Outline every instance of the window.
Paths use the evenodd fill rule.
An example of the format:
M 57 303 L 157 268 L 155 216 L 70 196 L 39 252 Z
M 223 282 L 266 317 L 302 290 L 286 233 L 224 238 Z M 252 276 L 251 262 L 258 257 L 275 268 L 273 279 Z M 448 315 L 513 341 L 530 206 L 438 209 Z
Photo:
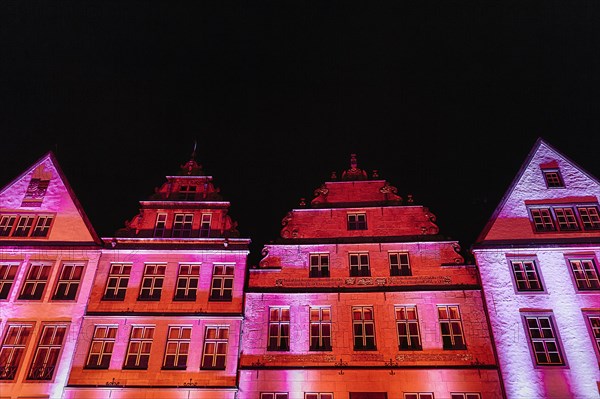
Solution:
M 518 291 L 543 291 L 543 289 L 536 265 L 535 260 L 510 260 L 514 281 Z
M 596 265 L 593 258 L 583 258 L 581 259 L 569 259 L 569 263 L 578 289 L 581 290 L 600 290 L 600 282 Z
M 0 237 L 6 237 L 10 236 L 13 228 L 15 224 L 17 217 L 16 215 L 1 215 L 0 218 Z
M 132 264 L 124 264 L 116 263 L 111 265 L 103 300 L 124 300 L 131 270 Z
M 304 399 L 333 399 L 333 393 L 305 393 Z
M 309 277 L 330 277 L 329 266 L 329 254 L 310 254 L 310 266 Z
M 53 216 L 47 215 L 40 215 L 37 219 L 35 226 L 31 235 L 33 237 L 47 237 L 53 220 Z
M 559 230 L 564 231 L 574 231 L 579 230 L 579 226 L 576 218 L 574 209 L 570 207 L 554 207 L 553 209 L 559 229 Z
M 178 238 L 179 237 L 187 238 L 191 236 L 192 225 L 193 219 L 193 214 L 175 214 L 175 217 L 173 225 L 172 237 Z
M 554 328 L 551 315 L 535 316 L 530 316 L 524 316 L 524 319 L 531 350 L 534 356 L 536 364 L 541 366 L 564 365 L 564 361 Z
M 559 170 L 557 169 L 544 169 L 543 172 L 547 188 L 560 188 L 564 187 L 564 183 L 561 175 Z
M 103 369 L 108 369 L 117 335 L 118 326 L 98 325 L 95 328 L 86 364 L 86 368 Z
M 481 393 L 467 392 L 462 393 L 464 392 L 457 393 L 459 392 L 455 392 L 451 393 L 451 399 L 481 399 Z
M 399 346 L 399 350 L 422 350 L 419 329 L 419 324 L 416 306 L 395 306 L 395 313 Z
M 269 310 L 269 341 L 267 350 L 272 351 L 289 351 L 290 312 L 290 309 L 286 307 L 271 307 Z
M 201 217 L 200 233 L 200 237 L 209 237 L 210 235 L 211 221 L 212 216 L 209 212 L 208 214 L 202 214 Z
M 218 369 L 225 370 L 228 343 L 229 327 L 223 326 L 207 326 L 205 331 L 204 344 L 204 348 L 202 358 L 202 369 Z
M 13 380 L 24 356 L 27 343 L 33 329 L 32 325 L 26 324 L 13 324 L 8 326 L 0 351 L 0 380 Z
M 353 331 L 354 343 L 354 350 L 376 350 L 375 335 L 375 330 L 373 312 L 373 308 L 369 306 L 357 306 L 352 308 Z
M 197 186 L 189 185 L 181 185 L 179 189 L 178 199 L 183 200 L 195 200 L 197 188 Z
M 221 301 L 231 301 L 232 299 L 234 267 L 233 265 L 213 265 L 213 273 L 211 287 L 210 300 Z
M 584 230 L 596 230 L 600 229 L 600 216 L 599 211 L 597 206 L 578 206 L 577 208 Z
M 184 301 L 195 301 L 198 287 L 200 270 L 200 265 L 185 264 L 181 264 L 175 290 L 175 300 Z
M 158 213 L 156 219 L 154 231 L 154 237 L 159 237 L 157 238 L 163 237 L 166 230 L 167 213 Z
M 349 256 L 350 272 L 350 276 L 370 276 L 369 257 L 368 253 L 350 253 Z
M 37 207 L 41 206 L 42 201 L 45 194 L 47 190 L 49 184 L 49 180 L 43 180 L 39 178 L 31 178 L 30 182 L 21 205 L 23 207 Z
M 463 331 L 459 308 L 458 306 L 444 305 L 438 307 L 438 314 L 441 330 L 443 345 L 443 349 L 466 349 L 466 344 L 464 340 Z
M 587 320 L 589 329 L 593 342 L 596 353 L 600 360 L 600 314 L 587 314 L 585 316 Z
M 14 283 L 18 268 L 18 264 L 4 263 L 0 263 L 0 300 L 7 299 L 13 284 Z
M 192 327 L 184 326 L 171 326 L 169 328 L 163 365 L 163 369 L 186 369 L 190 346 Z
M 288 393 L 276 392 L 261 392 L 260 395 L 260 399 L 288 399 Z
M 160 300 L 164 280 L 166 265 L 162 264 L 145 264 L 144 274 L 142 280 L 141 288 L 138 300 L 143 300 L 156 301 Z
M 422 393 L 404 393 L 404 399 L 434 399 L 434 394 L 430 392 Z
M 133 326 L 132 328 L 126 356 L 125 363 L 123 368 L 128 369 L 147 369 L 149 360 L 154 333 L 154 326 Z
M 65 263 L 62 268 L 56 288 L 55 292 L 52 298 L 54 300 L 74 300 L 76 296 L 82 276 L 84 267 L 82 264 L 77 264 Z
M 51 269 L 51 265 L 45 264 L 31 264 L 29 269 L 22 289 L 18 299 L 27 300 L 39 300 L 41 299 L 49 277 Z
M 28 237 L 32 227 L 35 217 L 32 215 L 20 215 L 17 225 L 13 233 L 13 237 Z
M 331 309 L 328 307 L 310 307 L 310 351 L 332 351 L 331 342 Z
M 411 272 L 408 253 L 398 252 L 390 252 L 389 254 L 390 276 L 410 276 Z
M 364 213 L 349 213 L 347 216 L 347 224 L 348 230 L 366 230 L 367 228 L 366 214 Z
M 31 380 L 51 380 L 54 374 L 55 368 L 58 362 L 64 338 L 67 332 L 67 325 L 44 325 L 42 331 L 38 345 L 36 349 L 33 361 L 27 378 Z

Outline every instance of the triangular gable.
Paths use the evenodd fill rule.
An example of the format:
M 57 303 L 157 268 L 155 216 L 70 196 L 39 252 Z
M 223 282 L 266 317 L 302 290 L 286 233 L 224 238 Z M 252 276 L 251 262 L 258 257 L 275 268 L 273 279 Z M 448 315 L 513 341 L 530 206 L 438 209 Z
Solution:
M 0 241 L 6 242 L 15 241 L 23 241 L 40 243 L 51 242 L 101 243 L 91 224 L 61 169 L 53 153 L 48 152 L 17 178 L 0 190 Z M 9 219 L 14 216 L 14 223 Z M 23 228 L 19 229 L 20 220 Z M 31 219 L 25 218 L 21 219 L 22 215 Z
M 544 203 L 591 201 L 597 202 L 600 195 L 600 181 L 541 138 L 538 138 L 512 182 L 481 233 L 478 237 L 476 243 L 495 240 L 528 239 L 540 238 L 534 235 L 526 206 L 526 203 Z M 542 172 L 542 168 L 559 168 L 565 183 L 565 187 L 558 189 L 548 189 Z

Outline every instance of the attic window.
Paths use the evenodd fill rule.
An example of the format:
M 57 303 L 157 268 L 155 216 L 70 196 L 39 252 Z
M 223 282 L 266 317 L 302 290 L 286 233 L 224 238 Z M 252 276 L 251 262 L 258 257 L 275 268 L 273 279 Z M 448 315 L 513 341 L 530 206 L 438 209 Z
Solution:
M 556 168 L 557 169 L 544 169 L 542 170 L 546 184 L 547 188 L 564 188 L 564 182 L 560 173 L 560 170 Z
M 197 186 L 189 185 L 181 185 L 179 189 L 179 199 L 182 200 L 193 200 L 196 198 Z
M 41 206 L 42 201 L 45 194 L 47 190 L 49 184 L 49 180 L 43 180 L 39 178 L 31 178 L 30 182 L 21 205 L 23 207 L 37 207 Z

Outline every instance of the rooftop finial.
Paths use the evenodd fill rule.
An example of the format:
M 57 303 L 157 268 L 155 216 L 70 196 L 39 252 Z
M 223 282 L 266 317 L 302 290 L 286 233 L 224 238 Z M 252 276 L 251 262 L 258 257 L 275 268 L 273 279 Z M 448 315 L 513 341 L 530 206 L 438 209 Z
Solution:
M 192 153 L 189 161 L 185 164 L 180 166 L 181 169 L 179 174 L 182 175 L 194 176 L 203 175 L 202 165 L 197 163 L 195 159 L 196 156 L 197 142 L 198 141 L 194 140 L 194 145 Z
M 357 163 L 357 159 L 356 154 L 352 153 L 350 160 L 350 168 L 342 173 L 342 180 L 366 180 L 367 176 L 366 172 L 358 168 Z
M 194 140 L 194 145 L 193 150 L 191 155 L 191 159 L 194 160 L 196 156 L 197 140 Z

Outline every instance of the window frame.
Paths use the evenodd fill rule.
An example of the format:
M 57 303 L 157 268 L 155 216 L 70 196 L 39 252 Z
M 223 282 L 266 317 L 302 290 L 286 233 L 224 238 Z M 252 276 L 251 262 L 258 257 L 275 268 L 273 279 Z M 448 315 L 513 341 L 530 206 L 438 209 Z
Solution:
M 0 214 L 0 237 L 12 237 L 12 233 L 16 225 L 18 218 L 19 214 Z
M 349 276 L 352 277 L 371 277 L 370 257 L 368 252 L 348 252 Z M 353 263 L 353 259 L 356 259 L 357 263 Z M 366 258 L 366 264 L 362 262 Z
M 594 231 L 600 230 L 600 208 L 598 203 L 576 203 L 552 204 L 535 204 L 527 205 L 527 209 L 532 229 L 534 233 L 549 233 L 553 232 L 568 233 Z M 564 212 L 568 210 L 569 216 Z M 556 212 L 560 210 L 561 214 Z
M 290 352 L 290 338 L 291 316 L 291 311 L 289 306 L 269 306 L 268 311 L 268 328 L 267 351 L 273 351 Z M 275 313 L 277 318 L 272 318 Z
M 481 399 L 481 393 L 477 392 L 451 392 L 451 399 Z
M 565 188 L 565 183 L 559 168 L 542 168 L 543 175 L 546 186 L 546 188 L 550 189 L 561 188 Z
M 600 276 L 595 256 L 593 255 L 565 255 L 567 266 L 570 270 L 570 274 L 575 288 L 577 292 L 595 292 L 600 291 Z M 586 283 L 587 287 L 580 285 L 581 280 Z M 575 269 L 577 264 L 579 264 L 580 268 L 577 272 Z
M 309 306 L 309 351 L 332 351 L 332 329 L 331 306 Z M 323 331 L 323 327 L 328 327 L 329 333 Z M 316 339 L 317 343 L 313 345 L 313 339 Z M 312 318 L 315 314 L 316 319 Z M 323 317 L 326 313 L 326 318 Z
M 589 333 L 592 345 L 594 347 L 594 351 L 599 363 L 600 363 L 600 310 L 595 310 L 593 311 L 583 311 L 583 316 L 585 320 L 586 327 Z M 592 318 L 597 321 L 594 323 L 592 322 Z
M 0 364 L 0 381 L 14 381 L 19 370 L 24 361 L 28 346 L 34 331 L 34 323 L 22 322 L 10 322 L 6 324 L 2 341 L 0 345 L 0 358 L 2 360 L 5 349 L 10 352 L 8 356 L 8 360 L 7 364 Z M 22 334 L 24 329 L 28 329 L 23 341 L 21 341 Z M 12 328 L 17 328 L 18 330 L 16 334 L 11 334 L 10 332 Z M 14 342 L 6 342 L 13 337 L 15 338 Z
M 309 278 L 330 278 L 330 258 L 329 253 L 309 253 Z
M 170 325 L 168 327 L 162 366 L 162 370 L 186 370 L 191 350 L 191 345 L 192 325 Z M 173 364 L 167 365 L 169 357 L 173 357 Z M 177 333 L 177 337 L 173 338 L 171 334 L 172 331 Z M 185 361 L 183 365 L 180 364 L 180 358 L 185 358 Z M 170 352 L 170 346 L 175 348 L 175 352 Z
M 54 301 L 77 301 L 79 293 L 79 289 L 82 283 L 86 268 L 86 264 L 82 262 L 74 262 L 68 261 L 66 262 L 62 262 L 59 274 L 57 275 L 52 297 L 51 299 Z M 78 279 L 69 278 L 64 280 L 63 275 L 66 267 L 73 266 L 73 268 L 70 274 L 72 276 L 75 270 L 80 269 L 80 274 Z M 65 295 L 62 297 L 58 297 L 58 291 L 61 285 L 66 285 Z M 71 295 L 66 295 L 69 291 L 72 285 L 76 285 L 75 292 Z
M 513 285 L 514 292 L 517 294 L 541 294 L 546 293 L 546 287 L 538 266 L 538 262 L 537 258 L 533 256 L 527 257 L 520 256 L 520 257 L 507 256 L 507 260 Z M 535 282 L 539 283 L 539 288 L 531 288 L 531 284 Z M 517 271 L 515 268 L 517 265 L 521 265 L 521 269 Z M 517 276 L 518 273 L 524 275 L 524 279 Z M 534 267 L 528 269 L 528 266 Z
M 227 366 L 227 359 L 229 346 L 230 326 L 220 325 L 206 325 L 205 330 L 200 370 L 225 370 Z M 212 357 L 212 360 L 210 366 L 206 366 L 207 358 Z M 215 335 L 209 338 L 209 331 L 214 331 Z M 220 334 L 221 332 L 225 332 L 226 337 L 224 339 Z M 219 349 L 225 346 L 224 353 L 221 353 Z M 222 365 L 218 362 L 222 358 Z M 209 350 L 212 344 L 213 349 Z
M 562 342 L 555 323 L 553 313 L 551 312 L 522 312 L 521 315 L 522 324 L 527 338 L 527 344 L 533 364 L 535 368 L 543 368 L 548 367 L 555 368 L 568 367 L 566 358 L 562 346 Z M 534 342 L 539 342 L 543 344 L 545 354 L 548 355 L 547 343 L 554 341 L 557 351 L 561 361 L 558 363 L 539 363 L 537 353 Z M 553 337 L 543 337 L 535 338 L 531 336 L 531 329 L 529 325 L 529 320 L 535 320 L 537 321 L 537 325 L 539 326 L 539 320 L 544 319 L 548 320 L 548 324 L 553 335 Z
M 201 216 L 200 220 L 199 235 L 200 238 L 207 238 L 211 236 L 211 235 L 212 213 L 202 213 Z
M 199 263 L 180 263 L 174 293 L 173 301 L 187 301 L 192 302 L 196 301 L 198 295 L 197 294 L 200 280 L 201 264 Z M 190 283 L 195 280 L 195 287 L 190 287 Z M 189 270 L 186 274 L 182 273 L 184 268 Z M 183 290 L 184 294 L 180 296 L 178 292 Z M 184 282 L 184 286 L 180 286 L 180 282 Z M 195 269 L 197 269 L 197 273 L 193 274 Z
M 367 220 L 367 216 L 366 212 L 347 212 L 347 230 L 352 231 L 359 231 L 368 229 Z
M 151 353 L 156 329 L 154 325 L 140 325 L 136 324 L 131 327 L 128 343 L 122 368 L 126 370 L 130 369 L 137 370 L 147 370 L 149 363 Z M 128 365 L 128 363 L 130 356 L 135 357 L 135 361 L 133 365 Z M 134 337 L 134 332 L 140 330 L 141 328 L 141 337 Z M 137 343 L 138 349 L 136 350 L 132 350 L 133 345 Z M 150 337 L 145 336 L 147 331 L 151 331 Z M 145 364 L 141 361 L 145 358 Z M 147 346 L 147 350 L 145 351 L 145 346 Z
M 358 305 L 360 306 L 352 306 L 351 310 L 353 339 L 353 351 L 377 351 L 376 332 L 374 310 L 374 306 L 370 305 L 366 306 Z M 372 326 L 372 334 L 369 334 L 367 326 Z M 371 317 L 370 319 L 365 318 L 365 314 L 370 313 Z M 354 318 L 358 313 L 361 318 Z M 359 339 L 362 341 L 360 345 L 357 345 Z M 368 344 L 371 339 L 372 341 L 372 345 Z M 356 329 L 360 326 L 360 332 Z
M 16 278 L 18 274 L 21 263 L 19 262 L 12 262 L 9 261 L 5 262 L 0 262 L 0 301 L 8 300 L 9 299 L 14 286 L 16 285 Z M 10 277 L 13 270 L 12 279 Z
M 118 325 L 114 324 L 99 324 L 94 326 L 94 331 L 91 339 L 85 366 L 83 367 L 86 369 L 109 369 L 118 333 Z M 96 364 L 91 364 L 92 356 L 98 356 Z M 101 331 L 103 328 L 105 332 L 104 336 L 97 336 L 97 332 Z M 100 346 L 99 350 L 95 350 L 94 346 Z M 110 333 L 114 331 L 114 337 Z M 105 362 L 105 357 L 106 359 L 106 365 Z
M 209 301 L 216 301 L 229 302 L 233 300 L 233 295 L 235 272 L 235 264 L 223 263 L 213 264 L 213 270 L 211 278 L 211 283 L 209 297 Z M 221 268 L 224 273 L 217 273 Z M 227 272 L 231 269 L 231 273 Z
M 160 212 L 162 213 L 157 213 L 155 223 L 153 234 L 154 239 L 155 238 L 162 238 L 164 237 L 167 230 L 168 213 L 164 213 Z
M 40 301 L 44 300 L 45 293 L 50 281 L 54 266 L 51 262 L 31 262 L 24 277 L 19 295 L 17 299 L 20 300 L 25 300 Z M 25 295 L 25 291 L 29 284 L 33 284 L 34 287 L 32 295 Z M 34 267 L 41 267 L 40 272 L 38 272 L 36 277 L 32 278 L 31 274 Z M 36 295 L 38 284 L 43 286 L 38 296 Z M 38 278 L 43 274 L 44 270 L 47 270 L 47 275 L 45 279 Z
M 140 284 L 140 289 L 137 300 L 140 301 L 160 301 L 165 280 L 167 263 L 144 263 L 144 272 Z M 149 291 L 146 295 L 145 291 Z M 148 281 L 149 286 L 146 285 Z
M 432 392 L 404 392 L 403 395 L 403 399 L 434 399 L 434 393 Z
M 412 276 L 412 269 L 411 269 L 409 252 L 405 251 L 389 251 L 388 254 L 389 268 L 390 276 Z M 397 257 L 397 262 L 393 262 L 391 257 Z M 405 262 L 403 262 L 403 258 L 405 258 Z
M 65 339 L 69 333 L 69 325 L 65 323 L 44 323 L 40 329 L 38 343 L 35 348 L 27 375 L 26 380 L 31 381 L 53 381 L 56 375 L 55 371 L 60 364 L 61 357 L 64 346 Z M 63 327 L 64 333 L 60 338 L 60 343 L 51 342 L 49 343 L 42 343 L 45 337 L 46 329 L 54 329 L 51 339 L 53 342 L 57 334 L 58 329 Z M 40 353 L 43 358 L 41 362 L 39 360 Z M 52 361 L 55 362 L 50 365 L 47 364 Z
M 127 294 L 127 291 L 133 265 L 132 263 L 125 263 L 115 262 L 109 264 L 109 272 L 107 276 L 106 284 L 102 300 L 109 301 L 124 301 Z M 107 296 L 109 290 L 115 290 L 112 296 Z M 118 268 L 120 269 L 118 273 L 113 273 L 113 268 Z M 116 283 L 114 286 L 110 285 L 111 279 L 114 279 Z M 122 285 L 122 281 L 125 281 L 125 286 Z M 120 292 L 124 292 L 121 297 Z
M 398 350 L 403 351 L 413 351 L 417 350 L 419 351 L 423 350 L 420 329 L 420 323 L 418 315 L 418 310 L 416 305 L 395 305 L 394 310 L 396 326 L 396 334 L 398 341 Z M 412 345 L 415 336 L 414 332 L 410 329 L 410 325 L 416 325 L 416 337 L 417 343 L 416 345 Z M 408 318 L 409 309 L 414 312 L 414 318 Z M 405 334 L 401 334 L 400 327 L 403 323 Z M 407 316 L 403 318 L 399 318 L 399 312 L 402 312 Z M 404 335 L 406 338 L 407 345 L 405 346 L 402 344 Z
M 582 227 L 584 231 L 593 231 L 600 230 L 600 210 L 598 204 L 580 204 L 575 206 Z M 582 212 L 583 209 L 586 212 Z
M 260 392 L 260 399 L 289 399 L 289 393 L 287 392 L 276 392 L 272 391 L 274 392 Z
M 331 392 L 305 392 L 304 395 L 304 399 L 333 399 L 334 397 L 333 393 Z
M 459 305 L 453 304 L 436 305 L 441 334 L 440 337 L 442 340 L 442 346 L 444 350 L 466 350 L 467 346 L 464 328 L 462 321 L 462 317 Z M 462 344 L 456 344 L 456 337 L 461 337 L 462 341 Z M 445 310 L 447 317 L 442 319 L 441 310 Z M 453 313 L 452 309 L 456 309 L 456 313 L 459 317 L 453 317 Z M 454 327 L 459 326 L 460 334 L 456 333 Z M 444 331 L 444 324 L 448 326 L 446 334 Z M 444 338 L 449 336 L 450 342 Z
M 175 213 L 174 216 L 172 228 L 172 234 L 171 234 L 173 238 L 189 238 L 192 236 L 194 213 Z

